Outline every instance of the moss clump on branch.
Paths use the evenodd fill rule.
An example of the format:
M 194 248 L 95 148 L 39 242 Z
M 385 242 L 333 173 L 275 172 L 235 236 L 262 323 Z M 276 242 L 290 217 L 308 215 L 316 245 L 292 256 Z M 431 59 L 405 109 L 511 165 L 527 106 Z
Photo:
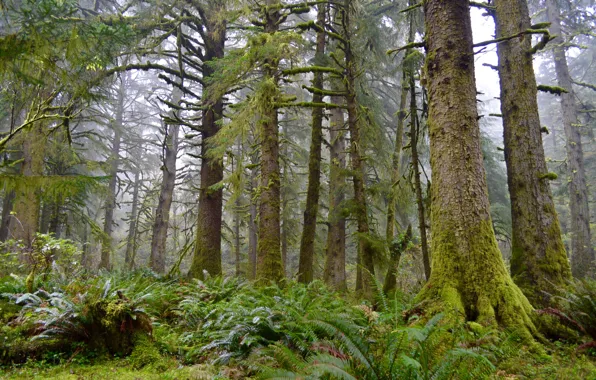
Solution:
M 548 173 L 541 174 L 539 175 L 539 179 L 555 180 L 558 179 L 558 175 L 556 173 L 552 172 L 548 172 Z
M 567 89 L 557 86 L 542 85 L 538 85 L 537 87 L 538 91 L 545 92 L 560 96 L 563 93 L 570 93 Z

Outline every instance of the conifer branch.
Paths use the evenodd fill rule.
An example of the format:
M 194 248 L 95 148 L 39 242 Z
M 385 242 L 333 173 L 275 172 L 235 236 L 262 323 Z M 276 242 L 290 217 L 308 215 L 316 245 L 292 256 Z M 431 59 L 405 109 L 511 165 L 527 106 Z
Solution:
M 528 34 L 532 35 L 533 34 L 537 34 L 548 35 L 550 39 L 550 32 L 546 29 L 531 29 L 531 28 L 524 31 L 515 34 L 510 36 L 502 37 L 491 40 L 489 40 L 474 44 L 473 47 L 481 47 L 496 43 L 502 42 L 521 37 Z
M 596 85 L 588 83 L 572 80 L 572 83 L 581 87 L 587 88 L 592 90 L 595 91 L 596 91 Z

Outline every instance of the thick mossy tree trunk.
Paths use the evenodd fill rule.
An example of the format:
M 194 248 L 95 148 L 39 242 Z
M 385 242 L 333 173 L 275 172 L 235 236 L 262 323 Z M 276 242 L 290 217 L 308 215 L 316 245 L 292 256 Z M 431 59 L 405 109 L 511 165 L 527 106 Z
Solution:
M 163 154 L 162 167 L 162 181 L 160 187 L 160 191 L 152 229 L 152 237 L 149 264 L 150 268 L 157 273 L 161 274 L 165 273 L 166 263 L 166 251 L 167 235 L 169 227 L 170 212 L 173 196 L 176 178 L 176 162 L 178 153 L 180 124 L 165 124 L 165 134 L 162 149 Z M 178 88 L 174 88 L 171 101 L 176 105 L 181 101 L 182 93 Z M 171 118 L 175 120 L 175 112 L 172 112 Z
M 416 200 L 418 215 L 418 223 L 420 234 L 421 248 L 425 277 L 428 282 L 431 274 L 431 267 L 427 236 L 426 211 L 425 203 L 422 191 L 419 153 L 418 152 L 418 144 L 420 133 L 420 125 L 418 114 L 415 80 L 412 72 L 409 79 L 410 83 L 410 144 L 412 155 L 412 163 L 414 182 L 414 189 Z
M 324 271 L 324 282 L 333 289 L 343 291 L 347 289 L 345 268 L 346 260 L 346 218 L 342 208 L 345 198 L 346 183 L 344 174 L 346 166 L 345 126 L 344 111 L 340 108 L 335 108 L 331 110 L 330 125 L 330 157 L 329 180 L 329 200 L 328 225 L 326 256 Z M 331 97 L 331 103 L 341 105 L 345 100 L 341 97 Z
M 41 201 L 41 180 L 44 173 L 44 163 L 47 137 L 45 133 L 45 129 L 42 123 L 36 122 L 30 129 L 23 133 L 21 173 L 22 179 L 21 183 L 15 190 L 15 196 L 9 229 L 9 238 L 22 241 L 27 248 L 31 247 L 38 229 L 39 225 Z
M 101 253 L 99 269 L 111 269 L 112 239 L 114 211 L 116 206 L 116 193 L 118 181 L 118 172 L 120 160 L 120 152 L 122 135 L 125 91 L 124 85 L 124 81 L 121 77 L 117 95 L 115 110 L 115 118 L 112 127 L 114 134 L 111 147 L 109 161 L 110 168 L 109 171 L 110 180 L 108 185 L 105 209 L 104 224 L 103 228 L 104 236 L 101 248 Z
M 569 177 L 569 204 L 571 216 L 572 247 L 571 268 L 573 275 L 578 278 L 583 278 L 592 273 L 592 267 L 595 256 L 591 243 L 590 216 L 588 198 L 588 192 L 585 173 L 583 152 L 580 129 L 582 124 L 578 119 L 577 105 L 567 62 L 561 26 L 560 11 L 556 0 L 547 0 L 547 12 L 551 26 L 550 30 L 552 35 L 557 37 L 554 41 L 553 55 L 558 85 L 569 92 L 560 94 L 563 117 L 563 124 L 566 141 L 567 163 L 567 170 Z
M 511 279 L 498 248 L 491 221 L 486 181 L 482 158 L 476 101 L 476 92 L 469 1 L 465 0 L 426 0 L 424 4 L 427 53 L 426 63 L 429 97 L 429 124 L 431 147 L 432 189 L 431 225 L 433 270 L 430 279 L 417 297 L 417 301 L 423 302 L 426 314 L 445 312 L 452 318 L 478 322 L 484 324 L 497 324 L 515 329 L 521 337 L 530 340 L 535 328 L 531 320 L 532 307 L 527 299 Z
M 298 281 L 304 283 L 308 283 L 313 280 L 314 272 L 313 268 L 314 258 L 314 246 L 316 234 L 317 218 L 319 202 L 320 175 L 321 163 L 321 146 L 323 139 L 323 108 L 315 107 L 312 112 L 312 122 L 311 143 L 309 157 L 309 168 L 307 193 L 302 235 L 301 239 L 299 260 Z M 326 4 L 318 4 L 317 23 L 319 29 L 317 33 L 315 61 L 322 62 L 325 54 L 325 34 L 324 30 L 325 26 Z M 323 72 L 315 72 L 312 85 L 316 89 L 323 89 Z M 313 96 L 313 103 L 321 103 L 323 99 L 322 94 L 316 93 Z
M 130 270 L 132 270 L 133 260 L 133 253 L 136 247 L 138 211 L 139 197 L 139 192 L 141 181 L 140 177 L 141 173 L 140 169 L 136 168 L 134 171 L 135 175 L 134 177 L 133 194 L 130 218 L 126 249 L 125 254 L 125 267 Z
M 527 36 L 501 42 L 497 45 L 499 61 L 499 72 L 501 91 L 501 111 L 503 116 L 505 155 L 512 214 L 512 245 L 511 274 L 514 280 L 534 306 L 545 307 L 549 305 L 549 294 L 556 294 L 557 290 L 566 286 L 567 281 L 571 279 L 571 272 L 561 235 L 561 231 L 550 188 L 545 160 L 537 102 L 537 87 L 533 67 L 531 38 Z M 529 29 L 531 25 L 527 2 L 523 0 L 496 0 L 495 18 L 498 38 L 514 35 Z
M 209 152 L 211 143 L 209 139 L 217 134 L 220 128 L 220 122 L 223 116 L 223 99 L 218 99 L 212 102 L 208 101 L 208 88 L 203 93 L 206 109 L 203 114 L 201 130 L 202 134 L 201 149 L 201 159 L 199 205 L 197 225 L 197 232 L 193 259 L 189 275 L 193 277 L 202 278 L 204 271 L 213 276 L 218 276 L 222 274 L 221 242 L 223 191 L 221 187 L 216 186 L 223 178 L 223 164 L 220 160 L 212 158 Z M 215 60 L 223 58 L 226 38 L 226 24 L 215 17 L 223 11 L 223 5 L 218 2 L 218 7 L 212 10 L 212 19 L 207 28 L 203 66 L 203 77 L 207 83 L 211 80 L 215 70 L 210 64 Z
M 260 167 L 261 173 L 259 188 L 260 197 L 259 208 L 256 277 L 257 281 L 264 283 L 271 281 L 279 281 L 284 277 L 282 263 L 280 247 L 280 180 L 279 147 L 278 112 L 274 104 L 279 91 L 278 86 L 277 59 L 268 60 L 265 63 L 263 69 L 264 76 L 261 84 L 262 100 L 259 111 L 260 118 L 258 124 L 261 147 Z M 267 0 L 266 5 L 263 9 L 264 33 L 275 34 L 279 29 L 281 17 L 278 7 L 279 0 Z

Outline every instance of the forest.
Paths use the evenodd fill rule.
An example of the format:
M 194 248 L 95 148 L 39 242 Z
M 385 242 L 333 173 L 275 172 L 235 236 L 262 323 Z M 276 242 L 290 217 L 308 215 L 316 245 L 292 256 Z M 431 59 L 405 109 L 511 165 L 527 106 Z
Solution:
M 425 379 L 596 379 L 596 4 L 589 0 L 0 0 L 0 379 Z

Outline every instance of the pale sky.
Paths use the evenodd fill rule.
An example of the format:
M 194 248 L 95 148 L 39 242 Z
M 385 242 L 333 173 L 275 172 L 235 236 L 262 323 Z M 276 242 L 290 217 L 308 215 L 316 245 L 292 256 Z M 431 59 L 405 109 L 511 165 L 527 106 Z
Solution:
M 477 97 L 483 101 L 485 109 L 482 113 L 486 115 L 490 113 L 500 113 L 500 104 L 496 97 L 500 97 L 499 80 L 497 72 L 490 68 L 482 65 L 485 63 L 495 66 L 498 64 L 496 49 L 495 44 L 484 47 L 486 48 L 482 53 L 475 55 L 475 66 L 477 86 L 477 90 L 484 94 Z M 494 39 L 495 28 L 492 17 L 485 17 L 481 15 L 485 12 L 476 8 L 472 7 L 471 12 L 472 24 L 475 43 L 484 41 Z M 485 116 L 490 122 L 490 126 L 483 128 L 491 137 L 498 141 L 502 141 L 502 121 L 498 118 Z

